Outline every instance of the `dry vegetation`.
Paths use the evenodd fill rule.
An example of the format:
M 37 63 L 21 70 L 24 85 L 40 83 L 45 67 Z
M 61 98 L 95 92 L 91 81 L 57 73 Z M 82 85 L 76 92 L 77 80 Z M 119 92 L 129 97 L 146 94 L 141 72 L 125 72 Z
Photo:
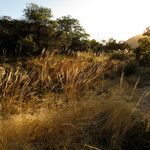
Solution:
M 145 119 L 141 113 L 139 105 L 142 100 L 141 96 L 137 89 L 137 84 L 135 81 L 135 86 L 129 86 L 124 80 L 123 74 L 118 78 L 113 76 L 118 76 L 117 70 L 125 65 L 125 61 L 113 60 L 109 58 L 113 57 L 105 54 L 98 56 L 90 53 L 83 53 L 79 53 L 70 57 L 53 54 L 44 54 L 39 57 L 31 59 L 23 63 L 18 62 L 18 65 L 14 67 L 7 64 L 4 64 L 1 68 L 1 74 L 0 89 L 1 93 L 0 98 L 0 150 L 83 150 L 146 150 L 150 150 L 150 132 L 148 119 Z

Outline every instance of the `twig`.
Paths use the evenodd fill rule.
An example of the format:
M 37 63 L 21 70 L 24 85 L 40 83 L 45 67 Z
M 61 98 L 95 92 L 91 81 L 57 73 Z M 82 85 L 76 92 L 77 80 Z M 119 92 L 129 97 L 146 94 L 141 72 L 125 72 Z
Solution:
M 94 150 L 101 150 L 101 149 L 91 146 L 87 144 L 86 144 L 83 146 L 90 148 Z

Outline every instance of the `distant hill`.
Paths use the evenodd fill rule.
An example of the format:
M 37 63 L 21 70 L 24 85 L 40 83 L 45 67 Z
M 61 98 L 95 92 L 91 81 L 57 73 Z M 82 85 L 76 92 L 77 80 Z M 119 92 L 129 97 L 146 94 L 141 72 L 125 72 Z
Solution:
M 141 34 L 135 36 L 131 38 L 130 38 L 126 41 L 128 45 L 132 48 L 136 48 L 138 45 L 138 40 L 145 37 L 146 36 L 144 36 Z

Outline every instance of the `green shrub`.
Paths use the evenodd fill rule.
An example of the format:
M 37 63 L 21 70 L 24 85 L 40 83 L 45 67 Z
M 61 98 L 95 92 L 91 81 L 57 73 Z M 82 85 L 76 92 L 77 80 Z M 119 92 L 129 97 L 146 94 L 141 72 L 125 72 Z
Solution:
M 136 58 L 140 65 L 146 66 L 150 65 L 150 37 L 145 37 L 147 38 L 141 39 L 139 41 L 139 46 L 135 49 L 134 50 L 134 51 Z
M 33 40 L 32 35 L 27 35 L 26 37 L 21 39 L 21 40 L 18 41 L 17 50 L 17 55 L 21 56 L 30 55 L 37 51 L 37 47 L 35 42 Z
M 135 73 L 136 71 L 137 66 L 136 62 L 131 62 L 127 63 L 124 67 L 124 74 L 128 76 L 129 75 L 131 75 Z
M 124 52 L 120 51 L 115 51 L 110 54 L 110 58 L 114 60 L 124 60 L 128 59 L 128 55 Z
M 142 65 L 146 66 L 150 65 L 150 52 L 146 52 L 148 53 L 144 53 L 139 60 L 139 64 Z

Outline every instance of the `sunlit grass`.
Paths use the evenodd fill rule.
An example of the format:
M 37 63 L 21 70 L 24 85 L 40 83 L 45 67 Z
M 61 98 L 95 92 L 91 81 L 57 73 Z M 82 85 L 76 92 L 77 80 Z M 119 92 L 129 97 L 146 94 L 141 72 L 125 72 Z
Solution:
M 137 90 L 137 85 L 139 81 L 135 81 L 135 86 L 131 87 L 124 81 L 124 74 L 122 73 L 121 79 L 109 79 L 117 68 L 122 67 L 122 63 L 118 61 L 114 61 L 105 55 L 97 56 L 92 55 L 92 60 L 90 54 L 91 53 L 79 53 L 75 56 L 69 57 L 61 56 L 54 54 L 48 54 L 29 60 L 23 64 L 21 63 L 19 67 L 3 66 L 3 72 L 0 83 L 1 98 L 0 107 L 0 121 L 1 125 L 0 132 L 0 150 L 44 150 L 48 149 L 61 150 L 80 149 L 82 150 L 95 148 L 100 149 L 123 150 L 130 149 L 141 150 L 150 148 L 149 143 L 150 133 L 148 125 L 139 108 L 140 95 Z

